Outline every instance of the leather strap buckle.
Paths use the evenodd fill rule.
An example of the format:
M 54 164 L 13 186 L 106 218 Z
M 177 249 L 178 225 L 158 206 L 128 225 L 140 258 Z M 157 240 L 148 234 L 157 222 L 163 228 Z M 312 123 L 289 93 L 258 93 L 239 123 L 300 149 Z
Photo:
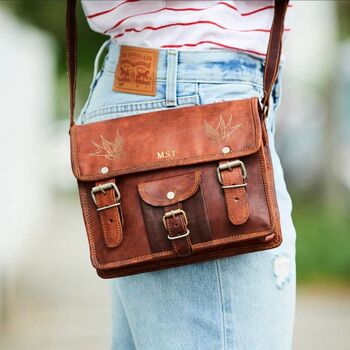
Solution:
M 114 189 L 116 197 L 116 202 L 112 204 L 97 208 L 97 211 L 102 211 L 111 208 L 115 207 L 119 207 L 119 208 L 121 219 L 122 226 L 124 223 L 124 219 L 120 201 L 121 197 L 120 191 L 115 183 L 104 183 L 106 184 L 101 184 L 96 186 L 92 188 L 91 193 L 91 195 L 94 201 L 95 205 L 97 205 L 96 195 L 95 194 L 99 192 L 102 192 L 103 194 L 107 193 L 105 191 L 110 189 Z
M 234 161 L 229 161 L 225 163 L 221 164 L 217 167 L 217 174 L 218 180 L 224 189 L 227 188 L 233 188 L 246 187 L 248 183 L 244 182 L 243 184 L 233 185 L 224 185 L 222 180 L 221 171 L 228 170 L 232 171 L 234 167 L 240 167 L 242 171 L 242 176 L 245 181 L 247 177 L 247 173 L 246 168 L 243 162 L 239 160 L 232 160 Z
M 168 229 L 166 222 L 166 219 L 170 217 L 176 218 L 174 217 L 177 215 L 183 215 L 184 221 L 185 219 L 186 232 L 182 234 L 175 236 L 166 235 L 169 240 L 175 240 L 183 238 L 189 235 L 191 233 L 190 232 L 188 228 L 187 229 L 188 221 L 185 211 L 179 208 L 180 209 L 171 210 L 167 212 L 163 215 L 163 221 L 164 227 L 165 227 L 167 231 Z
M 109 179 L 104 182 L 97 182 L 95 186 L 91 190 L 91 195 L 96 207 L 99 217 L 105 243 L 108 248 L 116 248 L 122 241 L 123 235 L 123 231 L 122 227 L 124 224 L 121 202 L 121 194 L 116 184 L 114 179 Z
M 218 179 L 224 192 L 228 217 L 232 224 L 236 225 L 240 225 L 244 223 L 248 220 L 249 214 L 248 200 L 246 188 L 247 186 L 247 171 L 244 163 L 240 160 L 236 159 L 231 161 L 221 162 L 217 168 L 217 173 Z
M 183 238 L 189 235 L 190 233 L 189 229 L 187 229 L 185 233 L 180 235 L 174 236 L 167 235 L 167 238 L 170 240 L 175 240 Z
M 191 254 L 192 250 L 192 246 L 190 236 L 190 231 L 187 226 L 188 222 L 187 216 L 180 203 L 179 203 L 170 207 L 164 207 L 163 223 L 165 228 L 168 233 L 167 237 L 171 244 L 174 250 L 178 256 L 187 256 Z
M 188 220 L 185 211 L 179 208 L 180 209 L 171 210 L 167 212 L 163 215 L 163 223 L 165 228 L 168 229 L 166 222 L 166 219 L 170 217 L 174 217 L 174 219 L 176 215 L 183 215 L 183 216 L 185 220 L 185 224 L 187 227 L 188 223 Z M 177 236 L 177 238 L 182 238 L 179 236 Z M 189 232 L 185 234 L 188 235 Z
M 121 194 L 116 184 L 114 183 L 104 183 L 106 184 L 101 184 L 96 186 L 92 188 L 91 193 L 91 195 L 95 204 L 97 205 L 97 202 L 95 194 L 99 192 L 101 192 L 105 195 L 105 191 L 110 189 L 114 189 L 116 196 L 116 203 L 114 204 L 99 208 L 96 210 L 102 210 L 110 208 L 114 206 L 120 205 Z

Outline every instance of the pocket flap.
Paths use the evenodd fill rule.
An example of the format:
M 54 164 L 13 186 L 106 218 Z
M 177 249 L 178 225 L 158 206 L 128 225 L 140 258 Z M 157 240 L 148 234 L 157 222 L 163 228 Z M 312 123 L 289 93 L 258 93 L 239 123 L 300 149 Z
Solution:
M 142 199 L 147 203 L 154 206 L 166 206 L 174 204 L 187 199 L 197 192 L 200 184 L 200 171 L 193 172 L 157 180 L 145 183 L 140 183 L 138 186 L 138 191 Z
M 259 114 L 258 99 L 254 97 L 250 99 L 236 100 L 197 106 L 178 108 L 97 122 L 81 125 L 73 125 L 70 130 L 71 137 L 72 167 L 75 176 L 82 181 L 96 181 L 120 175 L 185 165 L 236 158 L 242 157 L 257 152 L 262 143 L 261 134 L 261 123 Z

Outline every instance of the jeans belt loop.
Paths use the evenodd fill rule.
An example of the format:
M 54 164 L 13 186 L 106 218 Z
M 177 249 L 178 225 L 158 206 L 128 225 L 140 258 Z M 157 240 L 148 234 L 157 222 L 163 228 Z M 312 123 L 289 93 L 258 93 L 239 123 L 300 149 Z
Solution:
M 169 49 L 167 52 L 167 65 L 166 88 L 166 106 L 177 106 L 177 88 L 176 90 L 177 82 L 177 76 L 178 56 L 178 52 L 177 50 Z

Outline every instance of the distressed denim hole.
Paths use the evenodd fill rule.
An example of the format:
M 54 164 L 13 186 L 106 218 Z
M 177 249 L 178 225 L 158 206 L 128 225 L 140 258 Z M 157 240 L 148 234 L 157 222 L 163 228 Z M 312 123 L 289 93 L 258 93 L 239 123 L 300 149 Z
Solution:
M 276 279 L 276 284 L 277 288 L 281 289 L 289 282 L 290 278 L 290 260 L 287 254 L 282 253 L 275 256 L 273 260 L 273 270 L 274 276 Z

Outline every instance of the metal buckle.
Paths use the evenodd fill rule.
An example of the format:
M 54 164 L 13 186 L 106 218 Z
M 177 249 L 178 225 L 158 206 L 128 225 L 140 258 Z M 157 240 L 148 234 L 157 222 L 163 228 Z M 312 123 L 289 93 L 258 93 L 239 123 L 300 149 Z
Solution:
M 110 208 L 116 206 L 120 205 L 121 194 L 116 184 L 112 183 L 107 183 L 103 184 L 93 187 L 91 191 L 91 195 L 96 206 L 97 204 L 95 193 L 101 192 L 105 195 L 105 191 L 113 188 L 116 194 L 116 203 L 111 205 L 96 209 L 98 210 L 102 210 Z
M 229 170 L 232 171 L 234 167 L 240 167 L 242 171 L 242 176 L 244 180 L 247 178 L 247 172 L 245 166 L 243 162 L 239 160 L 235 160 L 233 161 L 229 161 L 223 164 L 220 164 L 217 168 L 217 174 L 218 180 L 222 186 L 222 188 L 235 188 L 244 187 L 248 184 L 245 183 L 237 185 L 224 185 L 222 180 L 221 171 L 225 170 Z
M 124 220 L 123 213 L 120 201 L 121 197 L 120 191 L 115 183 L 107 183 L 93 187 L 91 191 L 91 195 L 96 206 L 97 206 L 97 203 L 95 193 L 101 192 L 105 195 L 105 191 L 113 188 L 116 194 L 116 203 L 109 205 L 103 207 L 97 208 L 97 211 L 100 211 L 115 207 L 119 207 L 118 208 L 120 214 L 121 224 L 124 225 Z
M 188 224 L 188 220 L 185 211 L 181 209 L 176 209 L 165 213 L 163 216 L 163 223 L 166 230 L 168 230 L 166 223 L 166 219 L 170 217 L 174 217 L 174 219 L 176 215 L 183 215 L 185 221 L 185 225 L 187 226 Z M 170 240 L 174 240 L 183 238 L 189 235 L 190 233 L 189 229 L 186 227 L 186 231 L 185 233 L 180 235 L 174 236 L 167 235 L 167 238 Z
M 173 236 L 167 235 L 167 238 L 170 240 L 174 240 L 183 238 L 189 235 L 190 231 L 187 229 L 185 233 L 181 235 Z
M 266 92 L 264 92 L 264 96 L 261 101 L 259 99 L 260 109 L 261 107 L 262 119 L 264 120 L 266 119 L 268 114 L 269 108 L 269 100 L 270 99 L 266 98 Z
M 182 214 L 184 217 L 185 221 L 185 225 L 188 225 L 188 220 L 185 211 L 181 209 L 177 209 L 166 212 L 163 216 L 163 223 L 165 228 L 167 229 L 166 220 L 166 218 L 173 217 L 175 218 L 176 215 Z

